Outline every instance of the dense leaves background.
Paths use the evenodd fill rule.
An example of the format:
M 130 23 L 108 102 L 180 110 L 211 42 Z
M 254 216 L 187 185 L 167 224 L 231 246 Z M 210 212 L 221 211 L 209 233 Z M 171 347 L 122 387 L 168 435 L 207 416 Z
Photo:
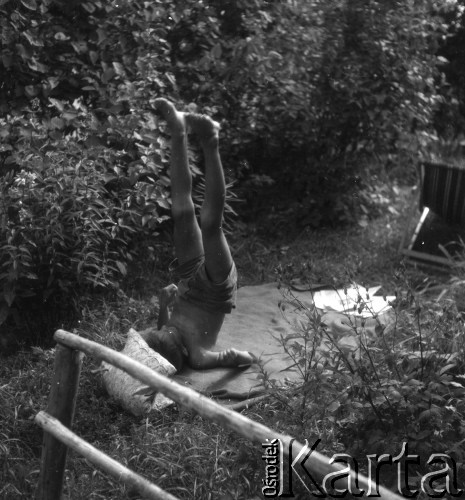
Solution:
M 463 121 L 463 3 L 441 1 L 309 0 L 134 1 L 0 0 L 0 29 L 1 33 L 0 84 L 0 339 L 22 332 L 24 338 L 39 338 L 78 315 L 80 302 L 99 290 L 117 287 L 133 259 L 162 244 L 160 233 L 169 221 L 169 154 L 163 126 L 150 111 L 150 100 L 163 94 L 183 106 L 193 103 L 223 122 L 222 149 L 227 176 L 236 182 L 235 193 L 249 202 L 238 208 L 241 218 L 260 215 L 267 230 L 291 221 L 300 226 L 349 223 L 369 211 L 374 191 L 388 172 L 410 179 L 420 150 L 443 137 L 450 139 L 460 134 Z M 195 151 L 191 151 L 194 177 L 201 181 Z M 201 183 L 197 181 L 196 202 L 200 200 Z

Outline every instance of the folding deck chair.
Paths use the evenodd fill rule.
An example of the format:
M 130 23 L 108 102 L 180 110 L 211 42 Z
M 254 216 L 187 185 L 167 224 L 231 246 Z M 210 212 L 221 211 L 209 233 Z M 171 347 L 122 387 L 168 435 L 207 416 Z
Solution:
M 400 247 L 400 252 L 408 257 L 431 264 L 450 265 L 451 261 L 444 246 L 440 242 L 436 245 L 443 255 L 432 254 L 424 250 L 420 251 L 414 248 L 423 226 L 430 212 L 439 217 L 441 222 L 453 229 L 457 240 L 465 228 L 465 165 L 455 165 L 439 162 L 425 161 L 419 165 L 420 174 L 419 189 L 420 193 L 419 206 L 421 215 L 407 247 L 405 243 L 411 230 L 412 213 L 407 224 Z

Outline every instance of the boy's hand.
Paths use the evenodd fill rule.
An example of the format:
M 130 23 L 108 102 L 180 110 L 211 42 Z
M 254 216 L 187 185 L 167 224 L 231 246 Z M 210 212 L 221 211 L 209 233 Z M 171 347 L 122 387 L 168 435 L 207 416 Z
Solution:
M 150 348 L 157 352 L 174 365 L 177 370 L 181 369 L 188 354 L 186 349 L 183 344 L 177 328 L 164 326 L 160 331 L 152 327 L 140 332 L 141 337 L 146 341 Z
M 177 294 L 178 289 L 176 285 L 175 284 L 171 284 L 162 289 L 160 295 L 160 306 L 161 308 L 165 308 L 172 304 L 174 301 Z

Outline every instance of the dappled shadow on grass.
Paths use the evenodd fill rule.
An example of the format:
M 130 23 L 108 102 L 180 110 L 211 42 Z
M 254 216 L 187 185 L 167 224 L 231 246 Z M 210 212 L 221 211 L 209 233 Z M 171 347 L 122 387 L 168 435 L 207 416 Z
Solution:
M 45 408 L 53 372 L 53 351 L 47 351 L 37 348 L 30 351 L 22 351 L 13 356 L 6 358 L 0 357 L 0 469 L 2 477 L 0 484 L 0 498 L 10 499 L 33 498 L 34 487 L 38 478 L 37 468 L 41 450 L 41 433 L 32 420 L 39 409 Z
M 83 366 L 73 431 L 109 455 L 181 499 L 220 497 L 230 494 L 232 498 L 250 497 L 259 491 L 261 483 L 260 450 L 233 433 L 189 412 L 172 407 L 143 419 L 132 416 L 114 404 L 103 391 L 96 374 L 92 373 L 93 364 L 87 358 Z M 0 370 L 0 462 L 2 466 L 2 482 L 0 486 L 0 498 L 10 499 L 33 498 L 39 470 L 42 433 L 32 420 L 37 411 L 46 409 L 53 369 L 54 352 L 37 349 L 32 353 L 20 353 L 14 358 L 7 358 Z M 70 451 L 65 476 L 64 497 L 74 500 L 111 498 L 115 500 L 140 497 L 119 482 L 97 471 L 82 457 Z
M 410 189 L 404 187 L 393 190 L 389 199 L 379 211 L 380 215 L 371 219 L 367 217 L 355 224 L 343 227 L 316 229 L 308 227 L 289 237 L 290 233 L 282 232 L 263 232 L 262 228 L 264 224 L 259 221 L 254 225 L 242 227 L 230 237 L 232 250 L 239 272 L 241 285 L 248 285 L 276 281 L 276 271 L 277 266 L 292 266 L 296 272 L 304 265 L 311 270 L 316 282 L 339 285 L 350 279 L 363 285 L 371 286 L 380 284 L 387 288 L 394 288 L 394 277 L 397 271 L 402 265 L 403 259 L 399 252 L 400 241 L 407 221 L 407 215 L 410 204 L 417 202 Z M 445 281 L 448 277 L 431 269 L 422 269 L 409 264 L 406 270 L 419 285 L 428 279 Z

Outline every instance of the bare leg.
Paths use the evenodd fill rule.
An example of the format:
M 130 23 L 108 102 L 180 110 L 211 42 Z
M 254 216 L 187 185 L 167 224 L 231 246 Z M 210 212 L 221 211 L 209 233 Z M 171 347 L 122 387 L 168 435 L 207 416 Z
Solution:
M 205 196 L 201 211 L 201 228 L 203 244 L 205 255 L 205 265 L 210 278 L 215 282 L 222 282 L 227 278 L 233 262 L 228 244 L 224 235 L 222 228 L 226 191 L 224 175 L 219 152 L 219 125 L 207 116 L 190 113 L 186 115 L 186 122 L 199 139 L 205 158 Z
M 170 167 L 171 179 L 172 213 L 174 224 L 174 243 L 176 256 L 180 265 L 203 254 L 203 249 L 201 232 L 195 216 L 194 206 L 191 195 L 192 187 L 192 178 L 188 163 L 187 150 L 187 138 L 185 114 L 177 111 L 173 105 L 165 99 L 161 98 L 155 100 L 155 106 L 167 122 L 171 135 L 171 163 Z

